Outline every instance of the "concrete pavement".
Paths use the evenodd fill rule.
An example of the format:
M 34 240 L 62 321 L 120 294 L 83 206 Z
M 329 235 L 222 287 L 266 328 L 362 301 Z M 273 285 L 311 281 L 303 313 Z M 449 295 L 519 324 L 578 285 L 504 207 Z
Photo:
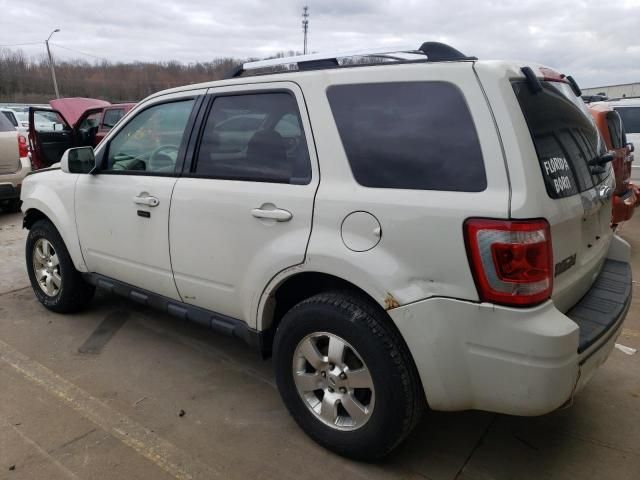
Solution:
M 481 412 L 429 413 L 403 447 L 387 461 L 372 465 L 353 462 L 329 453 L 307 438 L 289 417 L 277 394 L 269 360 L 265 362 L 241 343 L 114 296 L 100 293 L 86 312 L 67 316 L 52 314 L 39 305 L 31 291 L 24 266 L 24 232 L 21 228 L 21 215 L 0 213 L 0 479 L 91 479 L 114 478 L 139 479 L 326 479 L 466 479 L 639 479 L 640 470 L 640 353 L 630 356 L 616 349 L 571 407 L 539 418 L 520 418 Z M 619 343 L 640 349 L 640 300 L 636 294 Z M 621 234 L 634 245 L 633 269 L 640 279 L 640 217 L 621 228 Z

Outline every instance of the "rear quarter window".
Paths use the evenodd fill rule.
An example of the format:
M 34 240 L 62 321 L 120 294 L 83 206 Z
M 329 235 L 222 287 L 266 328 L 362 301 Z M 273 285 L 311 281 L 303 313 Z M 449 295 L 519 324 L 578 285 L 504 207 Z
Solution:
M 335 85 L 327 90 L 328 99 L 350 167 L 357 182 L 365 187 L 478 192 L 486 189 L 487 183 L 484 164 L 477 133 L 469 110 L 462 93 L 455 85 L 445 82 L 394 82 L 390 83 Z

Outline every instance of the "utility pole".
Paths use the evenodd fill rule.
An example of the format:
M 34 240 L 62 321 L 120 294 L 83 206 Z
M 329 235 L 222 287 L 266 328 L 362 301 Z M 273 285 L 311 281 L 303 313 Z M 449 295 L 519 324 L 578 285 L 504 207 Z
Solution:
M 51 72 L 56 98 L 59 99 L 60 97 L 56 78 L 55 73 L 54 65 L 49 45 L 49 41 L 51 37 L 52 37 L 54 33 L 60 32 L 60 29 L 55 29 L 49 36 L 45 41 Z
M 307 54 L 307 38 L 309 21 L 308 19 L 309 15 L 308 10 L 308 6 L 304 6 L 303 8 L 303 12 L 302 17 L 303 17 L 302 24 L 304 35 L 304 39 L 303 54 Z

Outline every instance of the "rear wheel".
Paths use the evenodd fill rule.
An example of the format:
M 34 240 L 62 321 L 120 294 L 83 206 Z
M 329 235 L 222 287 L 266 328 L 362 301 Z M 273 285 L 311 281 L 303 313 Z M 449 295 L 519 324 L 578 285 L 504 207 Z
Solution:
M 76 270 L 66 247 L 59 233 L 53 224 L 47 220 L 38 220 L 31 228 L 28 235 L 26 245 L 26 258 L 27 268 L 32 287 L 37 298 L 46 308 L 59 313 L 68 313 L 80 310 L 86 306 L 92 298 L 95 290 L 93 286 L 84 281 L 80 273 Z
M 317 295 L 298 304 L 285 315 L 276 332 L 274 354 L 277 383 L 283 400 L 293 417 L 305 432 L 323 446 L 339 454 L 362 460 L 374 460 L 385 456 L 404 440 L 418 421 L 424 409 L 424 394 L 407 347 L 379 307 L 356 294 L 332 292 Z

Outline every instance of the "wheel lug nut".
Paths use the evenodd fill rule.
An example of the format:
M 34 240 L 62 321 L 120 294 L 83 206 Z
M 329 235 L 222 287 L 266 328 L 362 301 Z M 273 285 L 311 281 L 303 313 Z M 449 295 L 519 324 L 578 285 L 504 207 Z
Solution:
M 322 370 L 321 375 L 323 378 L 326 377 L 326 373 L 327 372 L 323 371 Z
M 328 389 L 330 393 L 334 393 L 334 389 L 330 387 L 328 388 L 330 389 Z
M 340 379 L 344 380 L 345 378 L 346 380 L 346 375 L 343 371 L 340 375 Z
M 335 364 L 331 363 L 330 362 L 329 367 L 332 371 L 335 367 Z
M 339 389 L 341 393 L 344 393 L 342 394 L 346 393 L 346 388 L 344 387 L 340 387 L 340 389 Z

